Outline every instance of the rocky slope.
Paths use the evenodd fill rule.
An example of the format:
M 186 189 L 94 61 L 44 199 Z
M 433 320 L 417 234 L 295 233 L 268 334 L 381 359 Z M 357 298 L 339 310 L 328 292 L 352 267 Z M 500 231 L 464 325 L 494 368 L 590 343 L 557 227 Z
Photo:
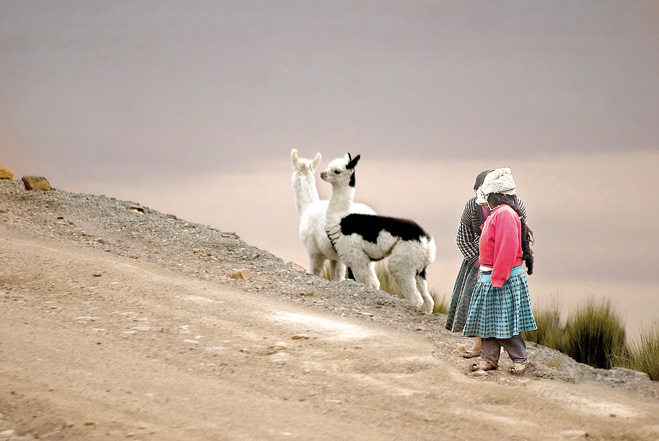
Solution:
M 17 259 L 26 259 L 21 267 L 30 268 L 30 252 L 24 255 L 10 245 L 20 239 L 30 246 L 41 241 L 97 256 L 154 266 L 187 280 L 196 280 L 209 286 L 248 293 L 266 304 L 271 301 L 288 303 L 292 311 L 300 308 L 344 320 L 391 330 L 398 335 L 424 341 L 433 348 L 432 357 L 464 376 L 465 380 L 492 387 L 510 387 L 542 385 L 546 388 L 553 384 L 595 387 L 610 393 L 632 394 L 652 403 L 659 397 L 659 386 L 640 373 L 623 369 L 601 370 L 585 366 L 554 350 L 535 345 L 528 348 L 536 370 L 520 378 L 507 374 L 507 357 L 502 357 L 502 368 L 482 378 L 472 379 L 469 369 L 471 362 L 458 357 L 458 349 L 467 340 L 444 329 L 445 315 L 423 316 L 403 300 L 350 281 L 335 283 L 308 275 L 295 266 L 242 241 L 237 234 L 188 222 L 174 215 L 160 213 L 134 202 L 121 201 L 105 196 L 74 194 L 56 190 L 51 192 L 26 191 L 20 181 L 2 180 L 0 184 L 0 230 L 7 233 L 6 250 L 14 249 L 14 254 L 0 250 L 0 263 L 16 265 Z M 0 292 L 6 305 L 15 306 L 22 302 L 36 302 L 29 292 L 30 277 L 24 274 L 21 278 L 0 272 Z M 36 254 L 35 261 L 44 272 L 65 273 L 55 258 L 41 262 Z M 61 296 L 67 299 L 70 308 L 80 304 L 73 299 L 74 288 L 69 287 Z M 100 269 L 91 273 L 90 284 L 104 278 L 106 274 Z M 19 432 L 9 426 L 6 439 L 20 439 Z M 264 351 L 270 356 L 283 351 L 274 344 Z M 585 436 L 588 432 L 578 430 L 571 434 L 564 429 L 562 436 Z M 0 407 L 0 440 L 2 436 L 4 410 Z M 53 431 L 53 439 L 62 439 L 63 430 Z M 303 332 L 294 338 L 302 340 L 314 338 Z M 144 439 L 168 439 L 159 435 L 143 435 Z M 55 290 L 58 282 L 38 289 Z M 62 283 L 69 283 L 76 275 L 72 273 Z M 253 439 L 248 436 L 237 436 L 226 439 Z M 414 365 L 404 367 L 403 371 L 414 371 Z M 654 420 L 653 430 L 659 431 L 659 424 Z M 320 437 L 317 439 L 345 439 L 340 437 Z M 405 438 L 399 427 L 394 433 Z M 92 322 L 94 315 L 79 315 L 88 318 Z M 15 313 L 27 312 L 19 307 Z M 26 436 L 40 431 L 33 429 Z M 83 430 L 81 436 L 91 435 Z M 12 415 L 4 416 L 10 422 Z M 97 439 L 115 439 L 101 436 Z M 198 341 L 192 336 L 190 342 Z

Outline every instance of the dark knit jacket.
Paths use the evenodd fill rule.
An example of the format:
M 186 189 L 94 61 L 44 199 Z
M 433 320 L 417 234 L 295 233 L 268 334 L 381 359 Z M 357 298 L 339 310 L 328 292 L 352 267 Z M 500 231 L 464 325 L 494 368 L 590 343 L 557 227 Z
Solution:
M 467 262 L 473 264 L 479 259 L 479 242 L 483 225 L 485 221 L 483 216 L 482 209 L 476 202 L 476 197 L 469 200 L 465 205 L 458 228 L 456 240 L 458 248 Z M 518 198 L 519 205 L 524 215 L 524 220 L 528 219 L 526 209 L 522 201 Z

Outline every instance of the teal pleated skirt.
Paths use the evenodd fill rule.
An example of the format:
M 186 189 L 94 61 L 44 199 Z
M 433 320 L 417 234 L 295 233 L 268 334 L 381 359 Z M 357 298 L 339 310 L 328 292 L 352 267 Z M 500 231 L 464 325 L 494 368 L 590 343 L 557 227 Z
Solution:
M 483 273 L 477 282 L 472 295 L 468 314 L 462 335 L 467 337 L 500 338 L 510 338 L 523 332 L 536 330 L 537 326 L 532 313 L 527 282 L 522 266 L 514 267 L 509 278 L 501 288 L 493 287 L 491 283 L 491 276 Z

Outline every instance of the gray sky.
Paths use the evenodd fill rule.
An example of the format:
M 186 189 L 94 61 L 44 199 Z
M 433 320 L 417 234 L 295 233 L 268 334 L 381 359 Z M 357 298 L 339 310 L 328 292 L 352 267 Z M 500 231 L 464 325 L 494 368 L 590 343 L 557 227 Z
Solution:
M 319 151 L 325 156 L 321 167 L 347 151 L 361 154 L 357 197 L 383 214 L 414 218 L 434 235 L 438 244 L 438 261 L 430 272 L 445 293 L 451 289 L 460 258 L 454 243 L 457 221 L 478 171 L 511 165 L 538 237 L 536 292 L 563 290 L 651 293 L 654 316 L 659 316 L 659 239 L 652 233 L 659 206 L 659 60 L 659 4 L 655 1 L 601 0 L 309 1 L 179 1 L 0 0 L 0 160 L 18 175 L 46 175 L 58 189 L 128 198 L 187 219 L 238 232 L 243 238 L 289 260 L 307 263 L 297 236 L 297 221 L 290 184 L 290 150 L 295 147 L 307 158 Z M 329 189 L 319 181 L 320 194 L 329 197 Z M 647 207 L 647 213 L 638 216 L 638 207 Z
M 357 150 L 382 157 L 453 158 L 480 156 L 532 156 L 542 152 L 591 152 L 654 149 L 659 145 L 659 9 L 654 1 L 494 0 L 418 1 L 184 1 L 174 0 L 93 2 L 78 0 L 0 0 L 0 113 L 2 124 L 1 148 L 17 164 L 46 170 L 52 165 L 92 175 L 173 170 L 184 174 L 245 167 L 245 159 L 269 161 L 292 147 L 311 147 L 323 151 Z M 94 171 L 77 165 L 95 163 Z

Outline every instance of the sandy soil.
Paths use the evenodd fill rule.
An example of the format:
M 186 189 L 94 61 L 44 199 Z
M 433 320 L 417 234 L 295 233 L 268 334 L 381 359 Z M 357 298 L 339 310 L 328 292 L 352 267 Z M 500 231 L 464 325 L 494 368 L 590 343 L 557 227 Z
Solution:
M 0 224 L 0 440 L 352 440 L 456 440 L 479 439 L 534 440 L 573 439 L 615 440 L 659 440 L 659 401 L 653 393 L 643 393 L 597 381 L 567 381 L 556 376 L 528 374 L 519 378 L 497 371 L 498 381 L 470 376 L 467 361 L 459 358 L 453 343 L 436 330 L 421 328 L 408 330 L 382 323 L 366 312 L 346 317 L 308 302 L 299 303 L 242 287 L 239 282 L 208 280 L 163 265 L 36 233 L 12 226 L 19 223 L 15 218 Z

